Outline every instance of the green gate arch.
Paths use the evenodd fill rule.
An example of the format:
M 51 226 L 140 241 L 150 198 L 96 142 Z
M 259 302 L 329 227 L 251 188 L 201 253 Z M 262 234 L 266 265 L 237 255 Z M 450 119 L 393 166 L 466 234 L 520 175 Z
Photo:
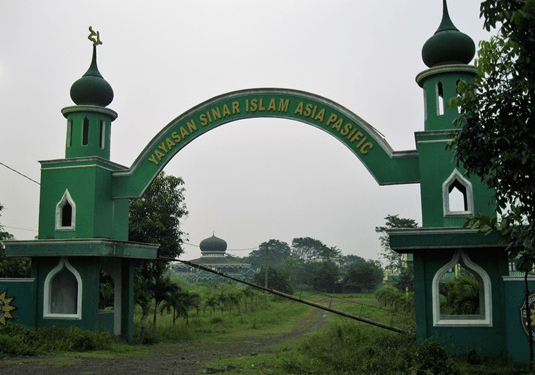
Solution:
M 353 112 L 330 100 L 307 92 L 287 89 L 261 88 L 231 92 L 210 99 L 189 110 L 173 120 L 154 137 L 137 158 L 129 170 L 113 172 L 112 193 L 113 199 L 139 197 L 157 174 L 182 148 L 199 136 L 224 124 L 243 119 L 264 117 L 269 118 L 281 118 L 299 121 L 324 130 L 347 146 L 363 163 L 379 185 L 415 183 L 420 182 L 418 155 L 417 151 L 394 151 L 379 132 Z

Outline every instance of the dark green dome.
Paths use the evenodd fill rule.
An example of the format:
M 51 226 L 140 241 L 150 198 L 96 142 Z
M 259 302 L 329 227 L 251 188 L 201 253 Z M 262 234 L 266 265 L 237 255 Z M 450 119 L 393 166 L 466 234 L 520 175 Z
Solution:
M 93 46 L 93 55 L 91 64 L 86 73 L 71 86 L 70 93 L 71 99 L 78 105 L 93 105 L 105 107 L 111 103 L 114 97 L 113 90 L 109 83 L 103 78 L 98 69 L 97 65 L 96 50 L 96 46 Z
M 443 0 L 443 17 L 439 27 L 433 36 L 427 40 L 422 49 L 422 57 L 425 64 L 430 68 L 436 66 L 450 64 L 468 64 L 473 58 L 475 54 L 475 45 L 472 39 L 467 35 L 459 31 L 454 25 L 449 17 L 446 0 Z
M 227 248 L 227 244 L 224 240 L 219 238 L 214 235 L 212 237 L 202 240 L 200 244 L 200 248 L 202 252 L 209 252 L 207 253 L 216 252 L 220 252 L 224 253 L 225 252 Z

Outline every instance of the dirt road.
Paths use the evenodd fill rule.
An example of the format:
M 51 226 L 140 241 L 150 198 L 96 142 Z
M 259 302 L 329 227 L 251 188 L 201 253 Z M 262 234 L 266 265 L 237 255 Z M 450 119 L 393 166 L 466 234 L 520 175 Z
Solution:
M 207 368 L 205 363 L 216 356 L 223 358 L 250 355 L 271 351 L 270 347 L 315 330 L 325 323 L 325 311 L 314 309 L 305 319 L 296 322 L 293 332 L 269 338 L 257 337 L 244 338 L 232 344 L 217 348 L 211 343 L 182 343 L 173 347 L 158 344 L 154 346 L 154 354 L 146 356 L 107 358 L 101 358 L 45 355 L 34 358 L 18 358 L 0 361 L 0 374 L 5 375 L 39 374 L 70 375 L 89 375 L 152 374 L 165 375 L 177 374 L 222 373 L 225 369 L 215 369 Z

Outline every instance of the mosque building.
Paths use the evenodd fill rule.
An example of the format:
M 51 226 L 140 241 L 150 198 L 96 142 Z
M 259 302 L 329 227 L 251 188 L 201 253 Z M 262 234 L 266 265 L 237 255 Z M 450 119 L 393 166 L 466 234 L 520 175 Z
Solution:
M 227 242 L 213 235 L 210 237 L 200 241 L 201 257 L 189 262 L 207 267 L 241 280 L 250 280 L 255 273 L 250 264 L 245 263 L 227 256 L 226 254 L 227 246 Z M 213 281 L 217 282 L 224 281 L 222 277 L 212 273 L 182 264 L 177 264 L 173 266 L 174 275 L 185 278 L 188 281 L 193 283 L 198 282 L 208 282 Z

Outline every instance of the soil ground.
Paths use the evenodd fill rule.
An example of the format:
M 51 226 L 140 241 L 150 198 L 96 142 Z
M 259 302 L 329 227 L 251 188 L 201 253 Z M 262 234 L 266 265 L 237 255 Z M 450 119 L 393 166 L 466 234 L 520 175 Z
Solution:
M 275 337 L 265 337 L 257 336 L 239 339 L 231 345 L 226 344 L 215 348 L 213 343 L 188 342 L 175 345 L 158 344 L 153 346 L 154 354 L 143 356 L 107 358 L 98 358 L 85 356 L 67 355 L 63 360 L 61 355 L 43 355 L 38 357 L 5 359 L 0 362 L 0 375 L 21 375 L 25 374 L 84 375 L 154 374 L 163 375 L 184 374 L 223 373 L 225 369 L 213 369 L 204 365 L 214 357 L 223 358 L 251 355 L 271 351 L 270 347 L 284 342 L 315 330 L 325 323 L 326 313 L 321 310 L 315 309 L 303 319 L 295 322 L 294 329 L 289 333 L 279 335 Z

